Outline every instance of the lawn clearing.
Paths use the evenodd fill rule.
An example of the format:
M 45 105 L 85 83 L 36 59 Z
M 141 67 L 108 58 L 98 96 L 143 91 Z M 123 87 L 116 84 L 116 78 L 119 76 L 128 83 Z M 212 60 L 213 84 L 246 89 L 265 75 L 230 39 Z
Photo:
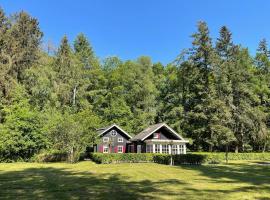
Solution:
M 0 199 L 183 199 L 187 200 L 208 199 L 247 199 L 270 200 L 270 166 L 259 165 L 254 162 L 235 162 L 229 165 L 180 166 L 168 166 L 151 163 L 137 164 L 115 164 L 101 165 L 95 164 L 89 161 L 85 161 L 77 164 L 56 163 L 48 164 L 24 163 L 0 164 Z

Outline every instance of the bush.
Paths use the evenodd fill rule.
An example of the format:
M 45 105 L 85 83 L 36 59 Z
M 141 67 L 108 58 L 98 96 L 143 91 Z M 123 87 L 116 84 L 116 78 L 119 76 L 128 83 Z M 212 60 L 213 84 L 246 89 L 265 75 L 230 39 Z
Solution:
M 228 156 L 228 160 L 270 160 L 270 153 L 229 153 Z M 206 157 L 206 162 L 209 163 L 214 163 L 218 161 L 224 161 L 225 159 L 225 153 L 223 152 L 218 153 L 202 152 L 195 152 L 191 154 L 198 155 L 205 155 Z
M 166 154 L 153 154 L 153 162 L 160 164 L 164 164 L 168 165 L 170 164 L 171 156 L 172 155 Z
M 93 161 L 100 164 L 117 163 L 132 163 L 149 162 L 153 162 L 161 164 L 170 164 L 171 155 L 167 154 L 140 153 L 135 153 L 113 154 L 93 153 L 89 156 Z M 177 155 L 172 155 L 173 159 L 174 165 L 187 164 L 197 165 L 209 163 L 207 164 L 217 164 L 225 160 L 225 153 L 213 153 L 195 152 L 197 153 L 192 153 Z M 270 153 L 229 153 L 229 160 L 270 160 Z
M 149 162 L 153 162 L 161 164 L 166 164 L 166 165 L 170 164 L 171 155 L 167 154 L 163 154 L 143 153 L 134 153 L 114 154 L 92 153 L 91 155 L 91 159 L 95 162 L 99 164 L 118 163 L 134 163 Z M 174 164 L 176 165 L 181 164 L 201 164 L 206 162 L 206 156 L 202 155 L 188 154 L 183 154 L 179 155 L 173 155 Z
M 121 163 L 125 162 L 129 163 L 148 162 L 153 162 L 153 155 L 155 154 L 145 153 L 138 154 L 136 153 L 130 153 L 116 154 L 112 153 L 110 154 L 96 153 L 92 153 L 91 155 L 90 153 L 90 158 L 95 162 L 99 164 L 117 163 Z
M 177 165 L 182 164 L 186 164 L 199 165 L 204 163 L 208 163 L 212 161 L 212 160 L 207 159 L 207 156 L 206 155 L 190 154 L 183 154 L 179 155 L 175 155 L 173 156 L 174 164 Z
M 32 161 L 37 162 L 60 162 L 67 161 L 68 156 L 66 152 L 61 151 L 57 150 L 52 150 L 50 151 L 41 152 L 41 153 L 35 155 L 32 159 Z

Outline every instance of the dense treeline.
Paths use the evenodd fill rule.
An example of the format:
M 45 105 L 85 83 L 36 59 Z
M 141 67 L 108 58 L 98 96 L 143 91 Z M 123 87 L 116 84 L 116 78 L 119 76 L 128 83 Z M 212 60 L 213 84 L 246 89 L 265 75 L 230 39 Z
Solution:
M 261 40 L 255 58 L 249 54 L 248 49 L 233 43 L 231 33 L 226 26 L 220 28 L 220 36 L 214 42 L 210 36 L 206 22 L 199 22 L 197 32 L 192 35 L 193 40 L 191 48 L 182 52 L 176 60 L 166 66 L 159 63 L 152 63 L 150 58 L 143 56 L 134 61 L 123 61 L 116 57 L 112 57 L 102 60 L 98 59 L 86 36 L 80 33 L 72 44 L 65 35 L 57 49 L 48 46 L 45 50 L 41 48 L 43 34 L 39 27 L 38 21 L 24 12 L 17 13 L 11 16 L 6 16 L 3 10 L 0 10 L 0 99 L 0 160 L 11 160 L 28 159 L 41 151 L 50 149 L 65 151 L 69 156 L 71 162 L 75 161 L 80 153 L 97 140 L 95 133 L 96 128 L 113 123 L 117 123 L 130 133 L 135 134 L 152 123 L 166 122 L 192 141 L 189 150 L 220 151 L 264 151 L 269 150 L 269 134 L 270 122 L 269 118 L 270 88 L 270 55 L 266 40 Z

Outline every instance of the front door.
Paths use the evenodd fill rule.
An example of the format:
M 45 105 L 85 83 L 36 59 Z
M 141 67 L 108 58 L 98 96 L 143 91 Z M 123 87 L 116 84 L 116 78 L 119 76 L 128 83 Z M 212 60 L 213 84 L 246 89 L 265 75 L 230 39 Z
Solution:
M 141 153 L 141 145 L 137 145 L 137 153 Z

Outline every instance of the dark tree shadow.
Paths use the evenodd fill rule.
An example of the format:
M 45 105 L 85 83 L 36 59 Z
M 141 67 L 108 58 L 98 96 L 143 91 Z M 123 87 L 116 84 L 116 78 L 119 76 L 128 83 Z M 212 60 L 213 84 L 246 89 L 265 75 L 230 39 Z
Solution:
M 223 182 L 221 183 L 227 182 L 228 184 L 231 183 L 245 183 L 257 186 L 266 184 L 270 184 L 270 166 L 266 166 L 249 164 L 230 164 L 226 165 L 204 165 L 200 166 L 182 165 L 181 168 L 191 170 L 195 170 L 200 172 L 203 176 L 210 177 L 212 181 L 218 183 Z
M 93 199 L 162 199 L 166 198 L 179 199 L 206 199 L 223 199 L 228 194 L 232 194 L 240 192 L 262 193 L 269 194 L 270 188 L 270 169 L 268 166 L 250 165 L 242 165 L 232 164 L 226 165 L 188 166 L 186 165 L 174 167 L 194 171 L 198 171 L 200 176 L 193 178 L 187 182 L 181 180 L 181 174 L 177 174 L 175 179 L 164 179 L 156 181 L 146 179 L 139 181 L 132 180 L 132 176 L 126 176 L 116 173 L 96 173 L 94 169 L 90 172 L 86 171 L 76 171 L 76 168 L 56 168 L 46 165 L 39 168 L 30 168 L 20 171 L 0 171 L 0 199 Z M 197 188 L 192 185 L 193 181 L 197 182 L 217 184 L 234 184 L 233 189 L 222 188 L 215 188 L 213 189 L 205 187 Z M 270 200 L 270 197 L 259 195 L 258 200 Z
M 185 187 L 185 191 L 191 191 L 197 194 L 203 194 L 207 193 L 211 194 L 211 192 L 223 193 L 224 195 L 229 194 L 243 192 L 243 193 L 250 192 L 260 194 L 267 192 L 268 194 L 270 190 L 270 167 L 266 166 L 243 164 L 230 164 L 228 165 L 209 165 L 195 166 L 187 165 L 177 166 L 184 169 L 189 170 L 193 170 L 197 171 L 204 177 L 208 177 L 207 181 L 216 184 L 229 184 L 240 185 L 235 189 L 229 189 L 231 190 L 221 188 L 217 190 L 198 190 L 195 188 Z M 270 200 L 270 197 L 258 197 L 257 200 Z M 243 184 L 248 184 L 248 186 L 240 186 Z
M 0 173 L 0 199 L 155 199 L 151 194 L 156 192 L 165 194 L 169 191 L 162 190 L 160 186 L 168 184 L 185 184 L 180 181 L 172 179 L 154 182 L 147 180 L 137 182 L 130 180 L 130 177 L 125 177 L 119 174 L 110 174 L 104 173 L 95 175 L 94 173 L 86 172 L 72 172 L 64 168 L 57 168 L 48 167 L 44 168 L 31 168 L 21 171 L 8 172 Z

